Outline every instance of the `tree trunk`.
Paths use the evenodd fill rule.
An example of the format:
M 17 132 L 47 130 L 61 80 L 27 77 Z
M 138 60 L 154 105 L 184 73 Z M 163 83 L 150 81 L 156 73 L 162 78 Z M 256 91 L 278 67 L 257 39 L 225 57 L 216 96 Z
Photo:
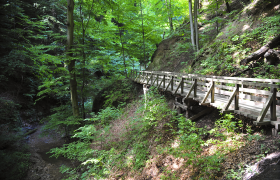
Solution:
M 89 22 L 91 18 L 90 13 L 87 19 L 89 20 L 87 22 L 85 26 L 84 21 L 84 17 L 82 15 L 82 3 L 80 3 L 80 17 L 82 24 L 82 46 L 83 44 L 82 51 L 83 60 L 82 77 L 82 85 L 81 90 L 82 104 L 81 102 L 82 106 L 82 111 L 81 109 L 83 119 L 85 119 L 85 110 L 84 106 L 85 100 L 85 96 L 84 92 L 85 84 L 86 79 L 85 78 L 86 56 L 84 48 L 85 44 L 85 33 L 88 26 Z M 90 11 L 92 11 L 94 2 L 93 0 L 92 3 Z
M 231 11 L 228 0 L 225 0 L 227 9 L 227 12 L 230 13 Z
M 219 24 L 217 19 L 216 22 L 216 30 L 218 36 L 219 30 Z M 218 17 L 218 0 L 216 0 L 216 17 Z
M 84 120 L 85 118 L 85 112 L 84 107 L 85 97 L 84 93 L 85 81 L 85 64 L 86 58 L 84 50 L 85 38 L 85 31 L 83 23 L 83 20 L 82 23 L 83 28 L 82 29 L 83 33 L 83 37 L 82 42 L 83 46 L 82 50 L 83 60 L 82 77 L 82 82 L 83 80 L 81 89 L 82 103 L 82 115 Z
M 118 27 L 119 31 L 119 34 L 122 48 L 123 62 L 125 70 L 125 74 L 127 78 L 127 76 L 126 65 L 124 51 L 124 44 L 123 46 L 124 43 L 122 37 L 122 32 L 120 27 Z
M 143 43 L 143 47 L 144 57 L 144 61 L 143 61 L 145 65 L 145 70 L 146 68 L 146 63 L 147 65 L 146 60 L 145 45 L 145 33 L 143 23 L 143 15 L 142 8 L 142 4 L 141 0 L 140 1 L 141 14 L 142 24 L 142 29 Z
M 194 5 L 194 23 L 195 33 L 195 37 L 196 51 L 199 51 L 199 40 L 198 25 L 197 21 L 198 11 L 198 0 L 195 0 Z
M 191 41 L 194 49 L 195 49 L 194 46 L 195 47 L 194 32 L 193 20 L 192 13 L 192 0 L 189 0 L 189 15 L 190 19 L 191 33 Z
M 264 55 L 268 50 L 273 48 L 279 44 L 280 42 L 280 34 L 278 34 L 278 35 L 265 45 L 255 52 L 251 54 L 251 55 L 244 59 L 240 61 L 241 66 L 242 65 L 245 65 L 250 62 L 254 60 L 260 59 L 259 58 L 264 56 Z
M 74 12 L 74 1 L 72 0 L 67 0 L 67 56 L 69 59 L 68 64 L 68 68 L 70 79 L 70 91 L 71 95 L 72 111 L 74 116 L 79 116 L 78 100 L 77 89 L 77 85 L 76 76 L 74 71 L 75 67 L 75 60 L 72 59 L 73 55 L 74 54 L 70 52 L 72 48 L 73 43 L 74 25 L 73 10 Z
M 170 32 L 173 32 L 173 28 L 172 15 L 172 7 L 171 0 L 169 0 L 169 22 L 170 28 Z

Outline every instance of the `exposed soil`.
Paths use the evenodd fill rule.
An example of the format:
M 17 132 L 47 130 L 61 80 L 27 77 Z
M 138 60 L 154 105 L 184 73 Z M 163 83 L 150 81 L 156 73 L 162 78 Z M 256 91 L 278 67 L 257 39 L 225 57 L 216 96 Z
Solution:
M 264 174 L 269 174 L 274 177 L 278 173 L 279 175 L 279 166 L 277 166 L 280 162 L 280 136 L 273 136 L 268 132 L 263 131 L 268 135 L 262 135 L 259 133 L 255 132 L 260 135 L 261 139 L 254 139 L 250 141 L 247 141 L 246 134 L 243 134 L 240 140 L 248 143 L 243 147 L 226 155 L 224 160 L 221 165 L 221 168 L 219 172 L 212 172 L 216 174 L 216 179 L 224 180 L 233 178 L 227 177 L 231 170 L 234 170 L 241 179 L 242 175 L 244 179 L 262 180 L 266 175 Z M 198 176 L 197 172 L 192 171 L 191 166 L 184 166 L 185 159 L 181 158 L 176 158 L 173 156 L 165 153 L 163 154 L 158 154 L 156 150 L 152 148 L 151 153 L 152 157 L 146 165 L 141 174 L 133 178 L 144 180 L 158 180 L 165 176 L 171 179 L 171 174 L 173 174 L 174 178 L 185 180 L 189 180 L 194 179 Z M 213 110 L 210 114 L 206 115 L 198 120 L 195 124 L 199 127 L 205 127 L 209 130 L 213 128 L 216 120 L 220 118 L 221 116 L 218 110 Z M 209 147 L 203 147 L 204 151 L 205 152 L 201 153 L 207 155 L 209 150 L 211 146 Z M 167 171 L 172 172 L 170 175 L 166 174 Z M 167 140 L 170 138 L 166 138 L 166 142 Z
M 62 157 L 57 158 L 57 159 L 53 157 L 49 159 L 50 154 L 46 154 L 49 150 L 56 147 L 60 147 L 66 142 L 64 138 L 60 138 L 62 136 L 55 132 L 51 132 L 50 135 L 44 137 L 40 137 L 41 133 L 43 132 L 42 127 L 43 129 L 43 125 L 41 125 L 36 128 L 38 128 L 36 132 L 30 135 L 28 140 L 28 144 L 30 147 L 30 151 L 31 155 L 30 160 L 31 164 L 29 169 L 28 174 L 25 180 L 58 180 L 63 178 L 63 174 L 59 173 L 60 166 L 64 164 L 64 165 L 69 166 L 73 166 L 73 165 L 70 160 L 67 159 Z

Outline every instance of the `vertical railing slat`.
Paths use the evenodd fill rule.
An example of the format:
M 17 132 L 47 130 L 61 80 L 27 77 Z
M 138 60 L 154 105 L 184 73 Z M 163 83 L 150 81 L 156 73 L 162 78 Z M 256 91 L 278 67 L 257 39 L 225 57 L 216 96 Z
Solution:
M 273 93 L 272 100 L 272 104 L 271 102 L 270 109 L 271 121 L 275 121 L 277 120 L 276 113 L 276 97 L 277 89 L 273 87 L 271 87 L 271 93 Z M 271 83 L 274 84 L 276 83 Z

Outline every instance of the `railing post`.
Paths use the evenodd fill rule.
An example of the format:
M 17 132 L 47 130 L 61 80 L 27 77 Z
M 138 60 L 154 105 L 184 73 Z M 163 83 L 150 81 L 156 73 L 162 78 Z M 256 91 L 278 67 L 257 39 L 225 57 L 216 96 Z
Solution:
M 270 107 L 270 109 L 271 121 L 275 121 L 277 120 L 276 113 L 276 97 L 277 89 L 275 87 L 271 87 L 271 93 L 273 93 L 272 97 L 272 101 Z M 276 83 L 271 83 L 274 84 Z
M 243 98 L 244 96 L 243 89 L 244 87 L 243 80 L 241 80 L 241 84 L 242 82 L 241 86 L 242 90 L 240 93 L 241 95 L 241 99 L 245 99 Z
M 181 94 L 183 94 L 184 90 L 184 78 L 182 76 L 181 89 Z
M 159 75 L 157 73 L 157 88 L 158 86 Z
M 166 75 L 163 75 L 163 89 L 165 89 L 165 79 Z
M 151 73 L 151 79 L 150 77 L 151 81 L 151 85 L 152 85 L 153 79 L 153 73 Z
M 139 72 L 135 71 L 135 75 L 136 73 L 134 80 L 135 81 L 137 82 L 137 76 L 138 78 L 137 73 Z
M 213 86 L 211 92 L 211 103 L 214 103 L 215 87 L 215 83 L 212 78 L 212 82 Z
M 235 86 L 237 93 L 236 91 L 235 100 L 235 106 L 234 110 L 239 110 L 239 84 L 236 84 Z
M 139 71 L 138 73 L 140 73 L 138 75 L 139 79 L 139 83 L 141 83 L 141 73 L 143 72 Z
M 197 79 L 194 79 L 194 97 L 197 97 Z
M 174 76 L 172 74 L 171 81 L 171 91 L 173 91 L 173 82 Z

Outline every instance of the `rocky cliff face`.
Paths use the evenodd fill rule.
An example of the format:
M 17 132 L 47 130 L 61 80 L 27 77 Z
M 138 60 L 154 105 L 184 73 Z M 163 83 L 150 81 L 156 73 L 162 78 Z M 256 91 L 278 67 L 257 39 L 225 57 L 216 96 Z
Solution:
M 151 60 L 152 62 L 148 68 L 147 70 L 168 71 L 173 71 L 178 72 L 185 66 L 181 63 L 191 64 L 194 57 L 193 51 L 190 47 L 189 40 L 187 37 L 174 36 L 167 39 L 165 39 L 158 45 L 157 49 L 152 56 Z

